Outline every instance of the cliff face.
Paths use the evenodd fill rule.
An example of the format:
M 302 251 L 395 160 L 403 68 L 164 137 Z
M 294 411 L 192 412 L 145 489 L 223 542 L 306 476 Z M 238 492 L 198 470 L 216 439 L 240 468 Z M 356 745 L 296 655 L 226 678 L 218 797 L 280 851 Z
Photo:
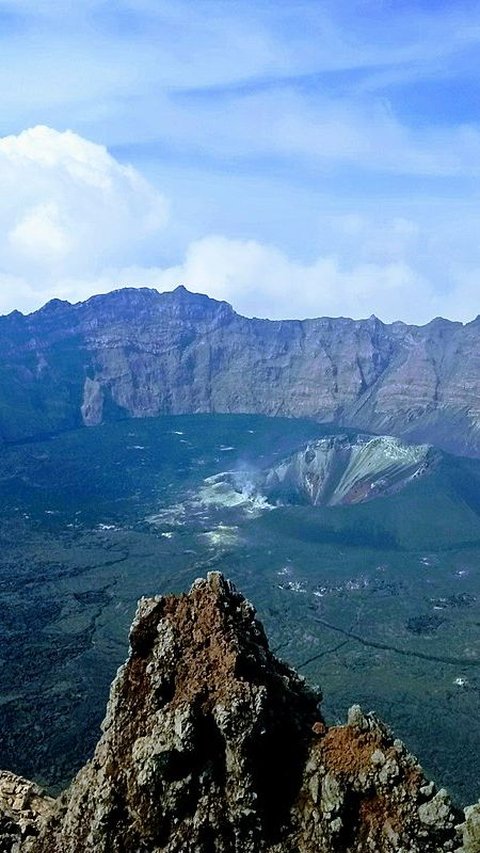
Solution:
M 59 429 L 96 424 L 115 417 L 204 412 L 242 413 L 311 417 L 376 432 L 410 436 L 412 440 L 432 442 L 454 452 L 480 454 L 480 320 L 464 325 L 438 319 L 425 326 L 386 325 L 373 317 L 368 320 L 324 319 L 297 321 L 273 321 L 242 318 L 227 304 L 180 289 L 163 295 L 149 289 L 124 289 L 74 305 L 55 300 L 27 318 L 16 312 L 0 319 L 0 437 L 13 440 Z
M 92 760 L 82 769 L 67 792 L 53 803 L 30 784 L 7 773 L 7 784 L 0 783 L 0 850 L 15 853 L 208 853 L 364 853 L 370 851 L 429 853 L 478 851 L 480 818 L 476 806 L 468 810 L 463 827 L 445 792 L 426 780 L 418 763 L 378 720 L 353 706 L 346 726 L 327 727 L 319 714 L 318 697 L 307 688 L 299 677 L 273 656 L 251 606 L 217 573 L 195 583 L 188 595 L 141 600 L 131 631 L 131 653 L 112 686 L 103 732 Z

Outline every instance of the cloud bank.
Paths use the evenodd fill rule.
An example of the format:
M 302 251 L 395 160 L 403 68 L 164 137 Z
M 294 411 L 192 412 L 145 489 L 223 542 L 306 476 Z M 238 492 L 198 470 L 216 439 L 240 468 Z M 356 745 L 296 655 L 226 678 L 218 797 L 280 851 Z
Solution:
M 325 314 L 367 316 L 423 322 L 438 314 L 468 321 L 478 313 L 480 268 L 480 136 L 478 59 L 480 8 L 469 0 L 446 2 L 371 0 L 247 0 L 243 2 L 168 0 L 63 0 L 0 0 L 0 312 L 35 309 L 54 295 L 74 301 L 122 285 L 146 284 L 164 289 L 180 282 L 229 301 L 245 315 L 299 317 Z
M 108 264 L 129 264 L 141 255 L 144 245 L 166 226 L 167 202 L 136 170 L 115 160 L 104 147 L 86 140 L 72 132 L 61 132 L 38 125 L 15 136 L 11 135 L 0 139 L 0 310 L 34 307 L 46 297 L 54 295 L 75 297 L 75 284 L 65 285 L 66 279 L 100 276 Z
M 449 224 L 443 239 L 453 241 L 449 285 L 440 290 L 428 272 L 438 267 L 438 252 L 446 223 L 437 223 L 437 239 L 433 241 L 422 223 L 402 218 L 368 217 L 355 213 L 340 216 L 320 215 L 317 252 L 309 260 L 294 258 L 273 244 L 222 234 L 206 234 L 188 242 L 175 263 L 162 262 L 162 248 L 178 226 L 167 217 L 168 204 L 164 196 L 135 169 L 118 161 L 102 146 L 91 142 L 74 133 L 38 126 L 0 140 L 0 312 L 33 310 L 54 296 L 75 301 L 121 286 L 151 286 L 166 291 L 180 284 L 230 302 L 242 314 L 276 318 L 299 318 L 325 315 L 363 317 L 374 313 L 386 321 L 424 322 L 441 313 L 456 319 L 469 320 L 478 313 L 476 302 L 477 263 L 475 257 L 468 266 L 462 263 L 462 241 L 465 237 L 465 223 Z

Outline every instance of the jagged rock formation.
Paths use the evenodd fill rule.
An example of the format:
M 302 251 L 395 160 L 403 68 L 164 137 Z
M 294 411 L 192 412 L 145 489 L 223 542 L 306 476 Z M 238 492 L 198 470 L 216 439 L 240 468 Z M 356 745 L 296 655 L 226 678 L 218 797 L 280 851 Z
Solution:
M 371 432 L 408 436 L 413 441 L 433 443 L 457 453 L 480 454 L 480 318 L 466 325 L 437 318 L 422 328 L 397 322 L 387 326 L 375 317 L 359 321 L 326 318 L 301 321 L 271 321 L 239 317 L 228 304 L 180 289 L 164 295 L 148 289 L 124 289 L 74 305 L 56 299 L 26 318 L 17 311 L 0 319 L 0 438 L 14 440 L 83 424 L 92 425 L 117 417 L 204 412 L 244 413 L 311 417 Z
M 6 851 L 28 853 L 31 849 L 36 840 L 43 820 L 47 819 L 51 813 L 54 805 L 54 800 L 44 794 L 38 786 L 8 771 L 0 771 L 0 851 Z
M 260 488 L 268 498 L 318 505 L 335 505 L 359 503 L 397 491 L 405 486 L 413 479 L 425 475 L 441 456 L 428 445 L 409 445 L 389 436 L 372 437 L 359 435 L 354 438 L 343 436 L 330 436 L 309 443 L 307 447 L 278 463 L 264 475 Z
M 29 785 L 9 774 L 10 793 L 5 796 L 0 782 L 0 850 L 15 853 L 224 853 L 428 853 L 478 850 L 478 808 L 466 810 L 463 848 L 458 816 L 445 793 L 426 780 L 418 763 L 379 721 L 353 706 L 346 726 L 326 727 L 318 711 L 318 698 L 293 671 L 273 656 L 253 609 L 220 574 L 214 573 L 195 583 L 188 595 L 141 600 L 132 628 L 130 657 L 113 682 L 103 733 L 92 759 L 79 773 L 68 791 L 54 803 L 29 794 L 28 808 L 39 810 L 20 826 L 24 799 L 12 807 L 16 787 Z

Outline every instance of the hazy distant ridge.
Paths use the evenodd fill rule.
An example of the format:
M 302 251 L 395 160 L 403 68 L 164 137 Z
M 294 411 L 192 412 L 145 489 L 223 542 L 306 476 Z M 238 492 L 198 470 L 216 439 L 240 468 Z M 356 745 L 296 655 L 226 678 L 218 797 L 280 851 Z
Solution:
M 387 326 L 375 317 L 357 321 L 343 318 L 276 321 L 243 318 L 227 304 L 179 288 L 163 295 L 154 290 L 126 288 L 73 305 L 56 299 L 28 317 L 16 312 L 0 319 L 0 435 L 7 440 L 16 440 L 56 430 L 100 423 L 118 417 L 204 412 L 247 413 L 289 416 L 308 416 L 375 432 L 396 434 L 431 442 L 457 452 L 480 455 L 480 319 L 466 325 L 439 318 L 422 327 L 396 323 Z

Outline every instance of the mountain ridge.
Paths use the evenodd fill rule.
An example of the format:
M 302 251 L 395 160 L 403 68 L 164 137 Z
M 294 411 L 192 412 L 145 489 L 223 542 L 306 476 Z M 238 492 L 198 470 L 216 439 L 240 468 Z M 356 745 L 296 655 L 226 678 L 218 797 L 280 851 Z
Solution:
M 410 323 L 400 320 L 385 321 L 373 313 L 366 317 L 355 318 L 345 315 L 319 315 L 299 318 L 287 317 L 279 319 L 243 314 L 236 310 L 228 300 L 217 299 L 199 291 L 192 291 L 183 284 L 178 284 L 174 289 L 166 291 L 161 291 L 154 287 L 125 285 L 103 293 L 96 294 L 76 302 L 71 301 L 57 297 L 53 297 L 41 306 L 26 313 L 16 309 L 4 314 L 0 314 L 0 321 L 15 316 L 23 318 L 30 318 L 48 309 L 74 308 L 79 309 L 86 306 L 120 294 L 127 294 L 132 295 L 138 294 L 149 295 L 155 298 L 173 295 L 186 294 L 190 297 L 201 297 L 219 305 L 227 306 L 236 316 L 246 320 L 254 320 L 267 321 L 273 323 L 302 323 L 310 321 L 329 320 L 346 320 L 354 323 L 377 322 L 386 327 L 402 326 L 414 329 L 423 329 L 428 326 L 441 323 L 461 327 L 466 327 L 476 323 L 480 320 L 480 314 L 468 321 L 455 320 L 439 315 L 424 323 Z
M 375 319 L 323 318 L 300 320 L 272 320 L 241 317 L 228 303 L 190 292 L 183 286 L 164 294 L 149 288 L 122 288 L 73 305 L 55 299 L 30 316 L 14 313 L 0 318 L 0 437 L 10 441 L 120 418 L 203 412 L 300 416 L 375 433 L 397 435 L 416 442 L 436 444 L 455 453 L 480 456 L 480 326 L 478 318 L 465 325 L 440 318 L 420 327 L 397 322 L 389 325 Z

